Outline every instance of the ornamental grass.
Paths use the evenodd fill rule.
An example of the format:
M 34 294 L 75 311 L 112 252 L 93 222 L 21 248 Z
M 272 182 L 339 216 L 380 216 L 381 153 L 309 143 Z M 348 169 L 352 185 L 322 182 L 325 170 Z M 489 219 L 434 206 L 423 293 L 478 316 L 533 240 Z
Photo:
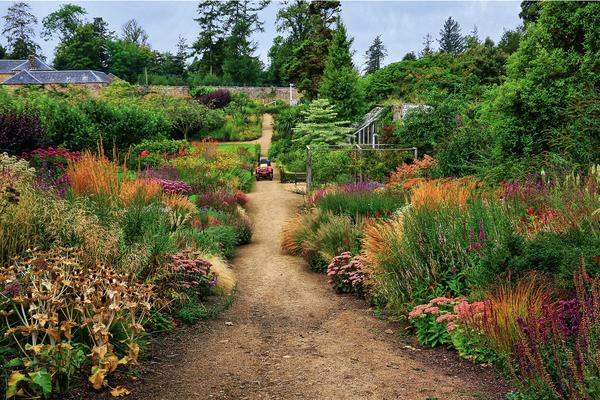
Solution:
M 105 199 L 118 197 L 119 193 L 119 183 L 118 174 L 120 169 L 116 164 L 112 163 L 103 155 L 96 156 L 89 152 L 85 152 L 81 156 L 79 160 L 70 160 L 66 171 L 70 184 L 72 192 L 77 196 L 89 195 Z

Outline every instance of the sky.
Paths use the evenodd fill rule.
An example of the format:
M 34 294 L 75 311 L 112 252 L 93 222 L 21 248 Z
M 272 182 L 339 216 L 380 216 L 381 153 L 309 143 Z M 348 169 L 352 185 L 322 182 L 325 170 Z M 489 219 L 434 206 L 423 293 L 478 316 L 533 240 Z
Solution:
M 412 51 L 418 53 L 423 47 L 423 38 L 429 32 L 435 40 L 445 20 L 451 16 L 460 23 L 463 34 L 471 33 L 476 25 L 480 38 L 489 37 L 497 42 L 505 30 L 516 28 L 520 23 L 518 15 L 520 8 L 520 1 L 398 1 L 357 0 L 342 2 L 342 18 L 354 40 L 353 48 L 355 64 L 361 68 L 364 64 L 364 55 L 375 36 L 380 34 L 389 54 L 383 64 L 400 61 L 406 53 Z M 44 42 L 39 35 L 42 19 L 65 3 L 82 5 L 88 12 L 89 19 L 100 15 L 108 24 L 111 30 L 120 34 L 122 25 L 131 18 L 137 19 L 149 35 L 152 48 L 161 51 L 174 51 L 179 35 L 183 36 L 190 45 L 198 35 L 199 29 L 195 20 L 198 1 L 32 1 L 28 2 L 39 22 L 36 32 L 44 55 L 52 61 L 56 41 Z M 254 35 L 253 39 L 257 46 L 257 53 L 264 63 L 268 64 L 267 53 L 277 32 L 275 28 L 276 12 L 282 5 L 280 1 L 273 2 L 259 14 L 264 23 L 265 31 Z M 14 2 L 0 0 L 0 15 L 5 15 L 7 8 Z M 5 44 L 6 38 L 0 38 L 0 43 Z

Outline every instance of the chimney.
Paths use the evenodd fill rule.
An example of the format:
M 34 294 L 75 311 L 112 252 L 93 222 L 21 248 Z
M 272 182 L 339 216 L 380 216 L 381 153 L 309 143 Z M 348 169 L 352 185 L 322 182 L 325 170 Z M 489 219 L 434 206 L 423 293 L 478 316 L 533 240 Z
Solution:
M 29 55 L 28 60 L 28 70 L 36 70 L 37 68 L 37 64 L 36 59 L 34 55 Z

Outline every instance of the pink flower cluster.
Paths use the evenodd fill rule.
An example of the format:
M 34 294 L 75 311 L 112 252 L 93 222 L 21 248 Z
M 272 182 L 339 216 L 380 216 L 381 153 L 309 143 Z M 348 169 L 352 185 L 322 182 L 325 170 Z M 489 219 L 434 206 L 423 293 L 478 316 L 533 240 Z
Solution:
M 163 189 L 164 192 L 170 194 L 179 194 L 186 195 L 192 193 L 192 187 L 184 182 L 183 181 L 164 179 L 157 179 Z
M 480 312 L 482 305 L 485 307 L 484 302 L 469 303 L 462 297 L 455 298 L 443 297 L 438 297 L 431 300 L 429 303 L 418 305 L 409 312 L 409 319 L 414 319 L 426 315 L 438 315 L 435 321 L 438 323 L 447 323 L 447 331 L 450 332 L 456 328 L 461 316 L 466 312 Z
M 67 160 L 78 161 L 80 158 L 80 151 L 74 151 L 72 152 L 67 149 L 63 148 L 57 148 L 49 147 L 47 148 L 39 148 L 34 150 L 30 153 L 23 155 L 29 158 L 38 157 L 42 159 L 46 159 L 52 157 L 58 157 L 63 158 Z
M 361 270 L 361 266 L 364 261 L 361 256 L 357 256 L 353 257 L 350 252 L 345 252 L 340 255 L 335 257 L 329 265 L 327 271 L 328 283 L 334 287 L 337 291 L 347 293 L 354 291 L 360 292 L 364 281 L 367 276 L 365 272 Z
M 173 263 L 172 271 L 180 277 L 178 284 L 178 286 L 187 289 L 194 287 L 207 285 L 211 287 L 216 285 L 217 281 L 217 273 L 211 270 L 212 265 L 209 261 L 199 258 L 190 258 L 190 255 L 180 252 L 171 256 Z

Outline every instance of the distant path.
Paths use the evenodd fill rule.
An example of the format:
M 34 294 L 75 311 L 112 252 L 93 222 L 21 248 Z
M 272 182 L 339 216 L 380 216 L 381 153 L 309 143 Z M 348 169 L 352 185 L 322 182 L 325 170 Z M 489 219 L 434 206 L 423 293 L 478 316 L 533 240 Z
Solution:
M 325 276 L 310 272 L 302 258 L 280 254 L 279 235 L 282 226 L 297 210 L 302 198 L 287 190 L 290 186 L 274 181 L 257 182 L 255 192 L 250 194 L 248 213 L 254 221 L 255 231 L 252 243 L 238 249 L 233 264 L 238 277 L 238 291 L 234 305 L 215 320 L 179 330 L 162 341 L 146 363 L 147 367 L 129 398 L 166 400 L 219 399 L 287 399 L 310 400 L 343 399 L 413 399 L 417 400 L 500 399 L 505 388 L 492 371 L 458 360 L 455 354 L 445 350 L 418 350 L 408 345 L 409 341 L 391 333 L 399 327 L 375 318 L 364 302 L 353 297 L 336 295 L 327 285 Z M 264 135 L 259 141 L 265 154 L 272 134 L 271 116 L 264 116 Z
M 273 133 L 273 118 L 271 114 L 263 114 L 262 119 L 262 124 L 263 124 L 261 137 L 254 140 L 247 141 L 243 141 L 223 142 L 225 143 L 229 143 L 236 144 L 234 143 L 243 144 L 260 144 L 261 148 L 260 156 L 267 156 L 269 147 L 272 139 Z

